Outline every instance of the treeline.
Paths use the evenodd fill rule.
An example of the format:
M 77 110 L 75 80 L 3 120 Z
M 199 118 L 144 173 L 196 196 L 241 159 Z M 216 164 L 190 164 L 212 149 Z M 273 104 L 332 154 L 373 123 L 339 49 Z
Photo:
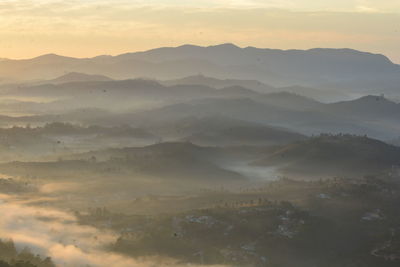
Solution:
M 55 267 L 55 265 L 52 261 L 50 257 L 43 258 L 39 255 L 34 254 L 27 248 L 22 249 L 24 250 L 19 251 L 17 250 L 13 241 L 11 240 L 0 240 L 0 267 Z

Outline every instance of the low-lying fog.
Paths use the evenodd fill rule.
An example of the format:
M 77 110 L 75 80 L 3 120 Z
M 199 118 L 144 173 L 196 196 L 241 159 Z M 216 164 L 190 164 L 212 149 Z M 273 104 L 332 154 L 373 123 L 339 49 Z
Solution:
M 111 57 L 73 59 L 50 55 L 25 61 L 1 61 L 0 66 L 14 66 L 16 71 L 33 77 L 0 86 L 0 263 L 15 267 L 18 261 L 27 261 L 37 267 L 150 267 L 163 266 L 308 267 L 313 266 L 398 267 L 400 259 L 400 214 L 398 210 L 400 198 L 400 107 L 397 86 L 398 68 L 380 56 L 348 50 L 272 51 L 226 45 L 211 47 L 186 46 Z M 358 77 L 372 78 L 379 68 L 390 72 L 379 77 L 393 80 L 365 87 L 369 81 L 352 79 L 348 65 L 360 72 Z M 215 77 L 192 74 L 205 71 Z M 152 79 L 130 78 L 135 74 Z M 279 62 L 278 71 L 269 63 Z M 276 80 L 270 85 L 264 79 Z M 66 73 L 56 78 L 56 72 Z M 145 65 L 138 69 L 137 62 Z M 203 58 L 215 63 L 210 65 Z
M 0 194 L 0 213 L 2 217 L 0 221 L 0 235 L 3 239 L 12 238 L 19 250 L 27 248 L 34 253 L 51 257 L 54 262 L 58 266 L 73 267 L 86 266 L 135 267 L 150 267 L 163 266 L 167 267 L 180 266 L 197 266 L 180 263 L 176 260 L 163 257 L 145 257 L 136 259 L 107 251 L 107 246 L 111 245 L 119 237 L 116 233 L 102 229 L 100 230 L 90 226 L 79 225 L 77 219 L 74 214 L 52 208 L 39 207 L 23 203 L 37 201 L 34 199 L 27 200 L 18 196 L 12 195 Z
M 233 171 L 242 175 L 247 178 L 252 182 L 256 183 L 257 182 L 269 182 L 278 180 L 281 175 L 278 171 L 278 167 L 274 166 L 268 166 L 268 167 L 252 165 L 252 162 L 248 162 L 244 161 L 240 162 L 241 161 L 229 164 L 222 164 L 221 167 L 227 170 Z

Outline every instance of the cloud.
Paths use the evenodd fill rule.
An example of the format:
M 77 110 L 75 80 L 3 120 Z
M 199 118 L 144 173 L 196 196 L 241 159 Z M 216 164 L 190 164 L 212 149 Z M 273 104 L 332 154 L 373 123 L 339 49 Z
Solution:
M 5 195 L 0 195 L 0 213 L 3 217 L 0 221 L 0 237 L 4 239 L 13 239 L 17 247 L 21 249 L 28 246 L 34 253 L 38 253 L 44 256 L 50 256 L 58 266 L 69 267 L 91 266 L 94 267 L 165 267 L 186 266 L 173 259 L 159 258 L 155 257 L 139 259 L 135 259 L 107 251 L 105 247 L 113 243 L 117 237 L 115 233 L 105 230 L 99 230 L 94 227 L 79 225 L 75 217 L 71 214 L 57 210 L 45 208 L 23 205 L 18 202 L 12 197 Z

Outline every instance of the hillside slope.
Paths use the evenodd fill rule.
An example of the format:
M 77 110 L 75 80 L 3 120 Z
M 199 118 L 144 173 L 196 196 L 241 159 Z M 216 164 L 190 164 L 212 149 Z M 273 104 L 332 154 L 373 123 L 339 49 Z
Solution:
M 285 146 L 264 158 L 254 163 L 262 166 L 277 165 L 281 167 L 281 171 L 292 176 L 315 176 L 326 177 L 332 175 L 337 176 L 349 174 L 360 175 L 365 175 L 385 171 L 389 171 L 394 166 L 400 165 L 400 148 L 366 137 L 347 135 L 338 135 L 334 136 L 328 135 L 323 135 L 301 142 Z

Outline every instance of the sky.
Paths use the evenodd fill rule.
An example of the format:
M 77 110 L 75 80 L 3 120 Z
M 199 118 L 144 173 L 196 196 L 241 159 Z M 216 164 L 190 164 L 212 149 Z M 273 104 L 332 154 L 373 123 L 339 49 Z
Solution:
M 105 54 L 115 55 L 127 52 L 139 51 L 164 46 L 177 46 L 185 44 L 212 45 L 223 43 L 233 43 L 242 47 L 251 46 L 266 48 L 291 49 L 306 49 L 318 47 L 341 48 L 350 48 L 387 55 L 393 62 L 400 63 L 400 0 L 394 0 L 80 0 L 0 0 L 0 58 L 29 58 L 49 53 L 78 57 L 89 57 Z

